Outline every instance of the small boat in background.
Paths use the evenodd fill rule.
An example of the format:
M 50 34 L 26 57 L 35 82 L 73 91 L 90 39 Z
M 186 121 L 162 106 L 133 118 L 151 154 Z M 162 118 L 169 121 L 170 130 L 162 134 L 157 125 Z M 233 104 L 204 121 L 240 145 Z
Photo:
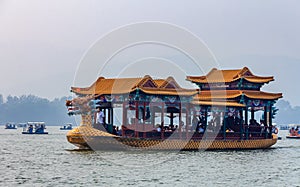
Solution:
M 20 128 L 22 128 L 27 127 L 27 123 L 19 123 L 17 126 Z
M 286 138 L 291 139 L 300 139 L 300 127 L 299 126 L 295 127 L 297 128 L 293 127 L 289 130 L 289 134 L 290 135 L 286 136 Z
M 22 134 L 48 134 L 48 132 L 45 132 L 46 126 L 45 128 L 45 123 L 43 122 L 28 122 L 27 125 L 27 127 L 24 127 L 23 130 Z
M 279 126 L 280 130 L 289 130 L 289 126 L 287 125 L 281 125 Z
M 8 123 L 5 125 L 5 129 L 17 129 L 16 125 L 13 123 Z
M 69 123 L 60 128 L 60 130 L 72 130 L 73 128 L 72 129 L 72 125 L 73 124 Z

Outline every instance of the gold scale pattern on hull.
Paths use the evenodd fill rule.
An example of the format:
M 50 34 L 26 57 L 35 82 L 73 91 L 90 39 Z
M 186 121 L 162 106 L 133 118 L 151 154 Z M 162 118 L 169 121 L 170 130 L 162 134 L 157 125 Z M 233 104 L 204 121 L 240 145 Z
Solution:
M 81 148 L 89 148 L 95 150 L 129 150 L 133 149 L 150 150 L 206 150 L 204 149 L 211 150 L 234 149 L 260 149 L 269 148 L 277 142 L 277 136 L 274 134 L 272 139 L 245 140 L 192 140 L 183 140 L 169 139 L 161 140 L 134 138 L 122 137 L 110 134 L 106 132 L 92 128 L 91 126 L 82 125 L 68 132 L 67 136 L 67 140 L 71 143 Z

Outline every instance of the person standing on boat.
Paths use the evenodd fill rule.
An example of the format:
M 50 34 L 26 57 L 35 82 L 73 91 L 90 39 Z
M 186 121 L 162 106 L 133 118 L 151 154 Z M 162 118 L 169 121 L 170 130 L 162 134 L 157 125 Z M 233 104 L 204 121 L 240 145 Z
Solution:
M 220 127 L 221 129 L 221 116 L 217 113 L 219 112 L 215 112 L 213 115 L 212 123 L 213 125 L 213 131 L 215 131 L 219 130 Z
M 196 116 L 196 114 L 194 114 L 192 120 L 192 130 L 197 132 L 199 129 L 199 122 Z
M 104 122 L 104 120 L 105 116 L 103 111 L 101 111 L 103 110 L 99 108 L 97 114 L 96 123 L 99 124 L 100 124 L 100 128 L 104 127 L 106 129 Z

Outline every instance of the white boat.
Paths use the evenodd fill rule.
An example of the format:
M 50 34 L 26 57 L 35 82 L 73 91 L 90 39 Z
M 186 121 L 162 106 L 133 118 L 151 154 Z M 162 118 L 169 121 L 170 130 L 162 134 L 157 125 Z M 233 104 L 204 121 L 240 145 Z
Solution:
M 48 134 L 48 132 L 45 132 L 46 126 L 45 127 L 45 122 L 28 122 L 27 125 L 27 127 L 24 127 L 23 130 L 22 134 Z
M 73 128 L 71 123 L 69 123 L 65 125 L 60 128 L 60 130 L 72 130 Z
M 15 123 L 6 123 L 5 128 L 6 129 L 17 129 L 17 125 L 16 127 Z

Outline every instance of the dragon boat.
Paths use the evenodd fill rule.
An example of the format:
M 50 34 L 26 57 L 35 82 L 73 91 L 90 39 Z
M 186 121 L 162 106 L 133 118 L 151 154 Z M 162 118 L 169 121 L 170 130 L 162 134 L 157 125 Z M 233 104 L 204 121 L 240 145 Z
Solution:
M 98 150 L 130 150 L 134 149 L 149 150 L 197 150 L 248 149 L 261 149 L 268 148 L 275 144 L 278 138 L 276 134 L 272 133 L 272 120 L 275 116 L 277 110 L 274 105 L 278 99 L 282 97 L 282 93 L 271 93 L 260 91 L 263 85 L 274 80 L 273 76 L 263 77 L 255 75 L 246 67 L 234 70 L 220 70 L 213 68 L 206 76 L 187 76 L 186 80 L 198 85 L 199 89 L 184 89 L 171 77 L 164 79 L 154 79 L 148 75 L 140 78 L 109 78 L 99 77 L 91 86 L 82 88 L 76 87 L 71 87 L 71 91 L 76 94 L 76 99 L 65 101 L 69 115 L 81 115 L 82 120 L 80 125 L 67 133 L 67 140 L 71 143 L 80 148 Z M 101 110 L 104 123 L 98 123 L 97 114 Z M 256 120 L 255 112 L 261 114 L 260 118 Z M 120 115 L 114 114 L 121 110 Z

